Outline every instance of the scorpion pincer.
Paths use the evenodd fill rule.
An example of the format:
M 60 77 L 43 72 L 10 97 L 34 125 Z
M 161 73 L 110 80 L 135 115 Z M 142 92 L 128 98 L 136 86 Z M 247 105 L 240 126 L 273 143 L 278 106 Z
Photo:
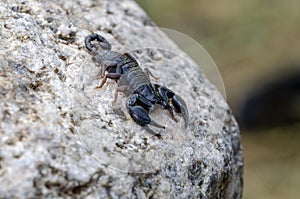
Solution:
M 164 109 L 168 110 L 172 119 L 177 122 L 177 120 L 174 116 L 174 111 L 182 116 L 185 124 L 185 128 L 187 127 L 189 115 L 186 104 L 182 98 L 169 89 L 158 84 L 151 83 L 149 75 L 153 76 L 148 69 L 143 71 L 134 57 L 127 53 L 122 54 L 112 51 L 110 43 L 105 38 L 98 34 L 91 34 L 85 38 L 85 45 L 89 52 L 93 57 L 93 61 L 101 65 L 102 67 L 102 77 L 104 77 L 101 83 L 97 88 L 102 88 L 106 82 L 107 78 L 116 80 L 118 86 L 116 90 L 114 102 L 117 100 L 118 92 L 123 92 L 128 97 L 127 106 L 128 111 L 132 119 L 138 124 L 151 133 L 157 135 L 156 133 L 147 126 L 150 125 L 160 128 L 165 128 L 165 127 L 152 120 L 149 115 L 149 110 L 157 104 L 161 106 Z

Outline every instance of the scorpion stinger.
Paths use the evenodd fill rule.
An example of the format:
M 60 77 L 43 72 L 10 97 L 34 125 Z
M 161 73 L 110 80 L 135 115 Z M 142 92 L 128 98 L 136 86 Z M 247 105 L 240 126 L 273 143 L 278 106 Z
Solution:
M 85 38 L 85 42 L 86 48 L 90 51 L 94 51 L 96 50 L 96 46 L 91 43 L 92 41 L 97 40 L 99 43 L 102 49 L 107 50 L 111 50 L 111 45 L 105 38 L 98 34 L 93 34 L 89 35 L 89 36 Z
M 132 119 L 138 124 L 151 133 L 158 135 L 147 126 L 150 125 L 160 128 L 166 128 L 152 120 L 149 115 L 149 110 L 157 104 L 162 106 L 163 109 L 167 109 L 174 120 L 177 121 L 173 112 L 175 112 L 182 115 L 185 123 L 185 127 L 187 127 L 189 114 L 186 104 L 183 99 L 168 88 L 156 84 L 152 84 L 149 77 L 152 73 L 148 71 L 143 71 L 134 57 L 128 53 L 122 54 L 110 50 L 112 45 L 103 37 L 97 34 L 91 34 L 85 38 L 85 44 L 90 53 L 93 57 L 93 61 L 102 65 L 106 73 L 102 82 L 97 88 L 101 88 L 105 84 L 107 79 L 114 79 L 118 84 L 117 92 L 124 92 L 129 99 L 127 103 L 127 108 Z M 91 43 L 95 40 L 99 42 L 98 46 Z M 118 96 L 116 92 L 114 101 Z M 98 48 L 100 44 L 101 49 Z

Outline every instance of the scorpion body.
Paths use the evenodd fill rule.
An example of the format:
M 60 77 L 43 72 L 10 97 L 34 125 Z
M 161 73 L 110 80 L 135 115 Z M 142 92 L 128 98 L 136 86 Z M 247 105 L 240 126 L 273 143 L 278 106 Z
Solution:
M 121 54 L 117 52 L 111 51 L 111 45 L 105 38 L 98 34 L 91 34 L 85 38 L 85 43 L 86 47 L 93 57 L 93 61 L 102 65 L 102 77 L 104 77 L 101 83 L 97 88 L 102 88 L 108 79 L 115 79 L 119 85 L 116 90 L 114 102 L 117 100 L 118 92 L 124 92 L 126 96 L 128 96 L 127 108 L 132 119 L 138 124 L 144 128 L 149 132 L 158 135 L 147 126 L 150 125 L 160 128 L 165 128 L 165 127 L 152 120 L 148 114 L 151 108 L 158 104 L 164 109 L 168 110 L 172 119 L 176 121 L 178 120 L 174 117 L 174 111 L 182 115 L 185 123 L 185 127 L 187 127 L 188 119 L 188 111 L 184 100 L 169 89 L 158 84 L 151 83 L 150 79 L 150 75 L 153 76 L 149 70 L 143 71 L 134 57 L 127 53 Z M 93 41 L 97 41 L 97 43 L 92 43 Z

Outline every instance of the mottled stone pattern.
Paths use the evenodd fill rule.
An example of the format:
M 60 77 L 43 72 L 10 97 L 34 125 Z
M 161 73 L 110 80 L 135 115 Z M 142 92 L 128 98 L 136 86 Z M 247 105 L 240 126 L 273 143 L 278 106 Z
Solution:
M 194 66 L 187 56 L 178 56 L 184 54 L 158 29 L 138 29 L 154 26 L 145 13 L 132 0 L 74 0 L 57 0 L 49 1 L 27 0 L 5 0 L 0 2 L 0 143 L 0 198 L 241 198 L 242 188 L 243 163 L 239 129 L 228 106 L 220 94 Z M 122 52 L 130 50 L 142 66 L 146 66 L 160 79 L 154 80 L 173 90 L 185 99 L 190 113 L 189 128 L 184 129 L 182 120 L 177 116 L 179 122 L 172 121 L 165 111 L 158 109 L 150 113 L 152 118 L 167 126 L 166 130 L 161 130 L 162 140 L 143 130 L 131 120 L 125 108 L 126 96 L 120 94 L 117 103 L 112 105 L 116 84 L 110 80 L 101 90 L 94 90 L 99 83 L 100 66 L 94 63 L 84 46 L 84 38 L 92 32 L 96 32 L 106 37 L 112 44 L 113 50 Z

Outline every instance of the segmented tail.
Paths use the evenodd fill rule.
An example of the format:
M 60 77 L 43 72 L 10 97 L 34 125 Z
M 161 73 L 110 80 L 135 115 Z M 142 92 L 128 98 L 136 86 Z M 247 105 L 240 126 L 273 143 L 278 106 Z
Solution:
M 103 48 L 101 49 L 107 50 L 111 50 L 111 45 L 105 38 L 100 35 L 96 33 L 94 33 L 90 35 L 85 38 L 85 42 L 86 48 L 90 51 L 95 51 L 96 49 L 96 48 L 91 42 L 95 40 L 96 40 L 101 44 L 99 45 Z

